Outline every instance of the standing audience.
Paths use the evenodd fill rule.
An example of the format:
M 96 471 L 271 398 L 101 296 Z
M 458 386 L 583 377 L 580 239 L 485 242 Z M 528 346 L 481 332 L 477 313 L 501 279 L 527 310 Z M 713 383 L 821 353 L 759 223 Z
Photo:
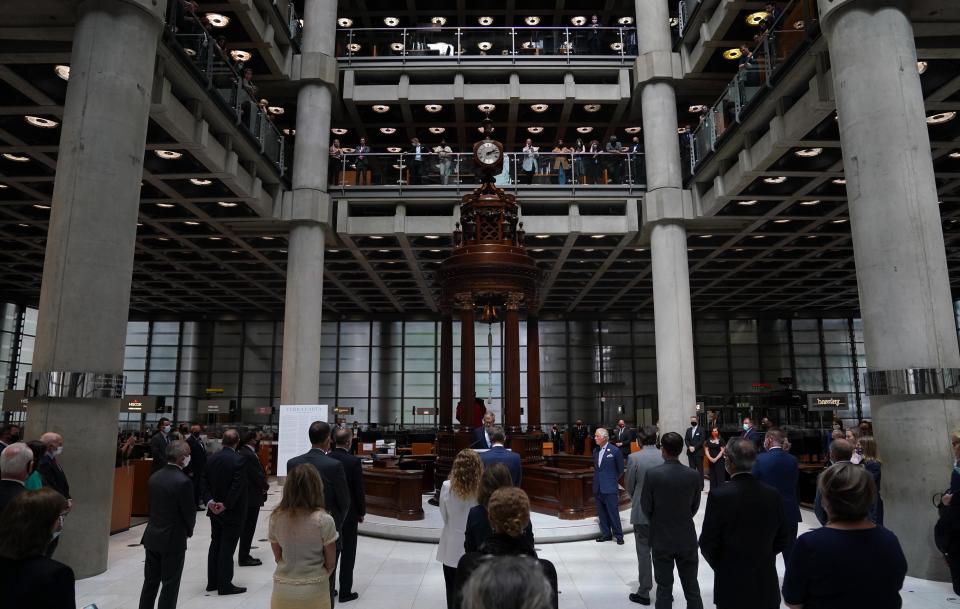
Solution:
M 462 594 L 462 609 L 548 609 L 555 608 L 556 593 L 544 573 L 542 562 L 525 556 L 507 556 L 494 560 L 489 560 L 480 565 L 464 586 Z
M 46 446 L 46 452 L 38 467 L 43 481 L 43 486 L 52 488 L 63 496 L 67 503 L 66 511 L 69 512 L 73 506 L 68 480 L 57 458 L 63 453 L 63 438 L 60 434 L 53 432 L 47 432 L 42 435 L 40 441 Z M 52 557 L 58 545 L 59 540 L 57 536 L 46 548 L 47 557 Z
M 714 571 L 714 602 L 718 609 L 778 609 L 780 605 L 779 581 L 776 569 L 776 555 L 782 551 L 787 543 L 788 530 L 781 505 L 781 498 L 776 489 L 756 479 L 751 473 L 757 458 L 757 453 L 752 441 L 745 438 L 731 438 L 726 446 L 726 467 L 731 476 L 730 482 L 712 489 L 709 494 L 699 543 L 702 554 Z M 749 538 L 750 551 L 744 551 L 743 542 Z
M 195 424 L 190 427 L 190 433 L 186 440 L 190 448 L 190 456 L 191 454 L 190 466 L 184 470 L 191 478 L 194 488 L 194 501 L 197 506 L 201 505 L 200 483 L 207 459 L 207 454 L 204 442 L 200 435 L 200 426 Z
M 7 446 L 19 442 L 21 433 L 19 424 L 4 424 L 0 430 L 0 452 L 2 452 Z
M 960 491 L 960 429 L 952 431 L 949 437 L 954 457 L 954 465 L 951 471 L 950 486 L 948 491 L 943 494 L 940 516 L 934 532 L 938 547 L 944 554 L 950 571 L 953 589 L 954 593 L 960 596 L 960 497 L 954 498 Z
M 782 504 L 784 517 L 787 528 L 787 541 L 783 551 L 784 564 L 788 561 L 797 536 L 798 524 L 802 519 L 796 492 L 799 478 L 799 463 L 797 458 L 787 452 L 784 448 L 785 437 L 782 431 L 774 427 L 766 433 L 764 442 L 765 452 L 758 455 L 752 472 L 756 479 L 773 487 L 778 491 Z
M 871 475 L 874 481 L 877 494 L 876 503 L 872 517 L 875 524 L 883 527 L 884 509 L 881 491 L 881 473 L 882 465 L 876 442 L 873 436 L 865 435 L 860 437 L 859 444 L 862 450 L 862 459 L 861 463 L 864 467 Z
M 726 481 L 727 473 L 725 467 L 725 448 L 720 440 L 718 428 L 714 427 L 710 429 L 710 438 L 705 444 L 707 454 L 707 458 L 710 463 L 709 472 L 710 488 L 714 489 Z
M 625 477 L 625 488 L 632 498 L 631 521 L 633 526 L 638 566 L 638 588 L 636 593 L 630 593 L 629 600 L 644 605 L 650 605 L 650 593 L 653 583 L 652 558 L 650 544 L 650 523 L 641 506 L 641 500 L 646 474 L 650 470 L 664 463 L 662 452 L 655 447 L 656 429 L 650 425 L 643 429 L 640 439 L 642 443 L 640 450 L 631 454 L 628 459 Z
M 336 446 L 327 456 L 342 463 L 350 495 L 350 503 L 343 522 L 340 540 L 342 555 L 339 564 L 339 587 L 338 594 L 340 602 L 348 602 L 358 598 L 359 594 L 353 591 L 353 574 L 356 558 L 359 523 L 363 522 L 366 512 L 366 503 L 361 460 L 350 453 L 354 433 L 345 426 L 335 433 Z
M 248 482 L 245 459 L 238 453 L 239 435 L 235 429 L 227 429 L 222 436 L 223 448 L 209 458 L 202 477 L 202 495 L 208 509 L 207 515 L 211 523 L 211 541 L 208 553 L 207 580 L 207 591 L 217 591 L 220 596 L 245 593 L 247 588 L 235 586 L 233 582 L 233 557 L 241 535 L 247 507 L 247 488 Z
M 593 490 L 601 535 L 595 541 L 600 542 L 605 542 L 616 538 L 617 545 L 624 545 L 623 535 L 618 505 L 619 501 L 619 478 L 624 474 L 624 459 L 622 451 L 609 443 L 609 432 L 604 428 L 600 427 L 595 431 L 594 438 L 596 445 L 593 455 L 593 461 L 595 468 L 593 479 Z
M 494 426 L 489 429 L 489 434 L 491 445 L 490 449 L 480 455 L 481 460 L 485 468 L 497 463 L 501 463 L 505 465 L 510 472 L 513 485 L 520 486 L 522 479 L 522 464 L 520 455 L 506 449 L 504 445 L 506 437 L 502 427 L 498 426 Z
M 150 440 L 150 451 L 152 459 L 151 466 L 151 473 L 155 473 L 166 466 L 166 448 L 169 444 L 171 440 L 170 435 L 172 428 L 170 420 L 166 418 L 161 418 L 157 425 L 157 431 Z
M 40 440 L 32 440 L 26 443 L 33 453 L 33 462 L 31 472 L 25 482 L 25 488 L 28 490 L 38 490 L 44 486 L 43 479 L 39 469 L 39 466 L 46 452 L 46 446 Z
M 501 488 L 513 486 L 511 474 L 504 463 L 495 463 L 484 468 L 477 495 L 477 505 L 471 508 L 468 515 L 465 531 L 464 549 L 466 553 L 479 551 L 483 545 L 492 533 L 487 508 L 490 497 L 496 491 Z M 532 526 L 528 525 L 523 534 L 532 546 L 534 540 Z
M 874 524 L 869 517 L 877 495 L 872 477 L 865 469 L 848 462 L 838 462 L 822 473 L 818 480 L 817 486 L 829 518 L 826 526 L 808 532 L 798 538 L 785 571 L 782 590 L 785 603 L 792 609 L 815 609 L 841 607 L 861 607 L 873 609 L 899 609 L 902 605 L 900 593 L 907 570 L 907 563 L 897 538 L 892 532 Z
M 447 609 L 453 609 L 455 601 L 455 585 L 457 566 L 464 553 L 465 530 L 469 512 L 477 503 L 477 496 L 483 469 L 482 463 L 477 453 L 471 449 L 464 449 L 458 453 L 454 460 L 448 479 L 442 483 L 439 498 L 439 504 L 443 525 L 440 536 L 436 559 L 442 563 L 446 590 Z
M 706 439 L 703 427 L 698 424 L 697 416 L 695 414 L 690 416 L 690 426 L 686 431 L 684 441 L 685 442 L 688 465 L 699 473 L 702 487 L 704 463 L 703 465 L 704 450 Z
M 33 464 L 34 456 L 32 451 L 26 444 L 18 442 L 7 445 L 0 454 L 0 513 L 17 496 L 26 491 L 25 482 L 30 474 Z
M 251 546 L 256 527 L 260 509 L 266 501 L 269 486 L 264 468 L 260 461 L 256 450 L 257 432 L 251 430 L 243 433 L 242 441 L 238 452 L 244 459 L 246 465 L 247 489 L 247 505 L 242 532 L 239 543 L 238 558 L 238 565 L 242 567 L 249 566 L 258 566 L 262 564 L 261 560 L 250 555 Z

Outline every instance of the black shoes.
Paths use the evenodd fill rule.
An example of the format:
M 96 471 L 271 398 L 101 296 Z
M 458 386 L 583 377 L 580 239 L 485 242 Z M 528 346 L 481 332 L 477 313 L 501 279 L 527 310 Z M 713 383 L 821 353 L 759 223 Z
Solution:
M 636 603 L 643 605 L 651 605 L 651 600 L 647 597 L 643 597 L 636 593 L 630 593 L 629 596 L 629 600 Z
M 245 587 L 231 586 L 231 587 L 221 590 L 217 593 L 221 596 L 245 593 L 247 589 Z
M 624 539 L 621 537 L 620 537 L 616 539 L 617 546 L 618 545 L 624 545 Z
M 598 542 L 604 542 L 611 541 L 613 538 L 610 536 L 602 536 L 597 538 L 595 541 Z
M 251 566 L 258 566 L 262 565 L 262 561 L 259 559 L 250 557 L 238 560 L 238 565 L 242 567 Z
M 341 603 L 346 603 L 358 599 L 359 595 L 357 592 L 353 592 L 346 596 L 340 595 L 337 600 Z
M 214 586 L 207 586 L 206 589 L 207 592 L 212 592 L 217 590 L 217 586 L 213 585 Z

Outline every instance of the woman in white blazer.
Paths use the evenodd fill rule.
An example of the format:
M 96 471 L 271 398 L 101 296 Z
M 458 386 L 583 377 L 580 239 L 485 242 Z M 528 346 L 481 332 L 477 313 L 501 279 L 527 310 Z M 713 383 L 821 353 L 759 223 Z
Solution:
M 479 455 L 471 449 L 464 449 L 455 458 L 448 478 L 442 485 L 439 498 L 439 505 L 443 523 L 436 559 L 443 564 L 448 609 L 452 609 L 457 565 L 464 553 L 465 529 L 470 509 L 477 505 L 477 498 L 483 467 Z

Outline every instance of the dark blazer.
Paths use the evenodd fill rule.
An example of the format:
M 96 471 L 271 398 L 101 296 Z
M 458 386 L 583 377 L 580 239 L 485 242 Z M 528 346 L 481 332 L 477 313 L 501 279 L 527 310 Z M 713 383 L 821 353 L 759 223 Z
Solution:
M 647 471 L 641 495 L 641 507 L 650 522 L 650 548 L 662 549 L 677 552 L 697 550 L 697 538 L 693 518 L 699 507 L 701 495 L 701 475 L 694 469 L 680 463 L 677 458 L 664 460 L 664 463 Z
M 189 466 L 185 471 L 189 472 L 191 476 L 198 477 L 203 473 L 207 459 L 207 453 L 202 441 L 200 438 L 190 434 L 186 440 L 190 449 L 191 460 Z
M 193 482 L 175 465 L 169 464 L 151 476 L 148 483 L 149 489 L 149 520 L 143 534 L 141 542 L 147 550 L 162 554 L 184 552 L 187 547 L 187 538 L 191 537 L 195 524 L 197 511 L 194 502 Z
M 350 492 L 350 504 L 346 518 L 355 518 L 365 516 L 366 512 L 365 505 L 365 491 L 361 459 L 351 454 L 347 450 L 337 447 L 326 456 L 338 461 L 342 464 Z
M 501 556 L 526 556 L 539 561 L 545 576 L 550 583 L 553 591 L 552 605 L 554 609 L 558 608 L 558 582 L 556 568 L 550 561 L 538 558 L 532 542 L 523 536 L 515 538 L 502 534 L 492 534 L 479 551 L 465 553 L 458 563 L 454 582 L 453 605 L 452 609 L 459 609 L 462 605 L 462 592 L 466 583 L 477 568 L 488 560 L 495 560 Z
M 698 455 L 702 458 L 704 451 L 704 444 L 706 440 L 705 430 L 699 423 L 696 428 L 690 427 L 686 430 L 684 441 L 687 448 L 691 447 L 695 447 L 695 451 L 691 454 L 688 449 L 685 454 L 689 456 L 692 455 L 696 456 Z
M 242 523 L 247 507 L 247 484 L 246 459 L 235 450 L 226 447 L 211 456 L 208 460 L 201 479 L 201 495 L 204 505 L 211 500 L 224 503 L 226 510 L 219 515 L 215 515 L 208 511 L 208 516 L 221 519 L 222 522 L 237 525 Z
M 470 509 L 465 529 L 465 539 L 464 546 L 465 552 L 479 552 L 488 538 L 493 535 L 492 527 L 490 526 L 488 512 L 482 505 L 476 505 Z M 527 526 L 522 533 L 521 537 L 527 545 L 532 548 L 534 544 L 534 538 L 532 528 L 532 524 L 528 522 Z
M 248 509 L 261 506 L 265 503 L 269 486 L 264 468 L 255 452 L 251 450 L 248 446 L 245 445 L 240 447 L 238 452 L 244 459 L 246 464 L 248 503 Z
M 758 480 L 775 488 L 778 492 L 783 505 L 784 516 L 788 522 L 798 522 L 802 520 L 796 492 L 798 482 L 799 470 L 797 458 L 781 448 L 772 448 L 771 450 L 759 454 L 752 471 L 753 476 Z
M 63 496 L 67 499 L 71 499 L 68 481 L 61 467 L 54 457 L 47 453 L 41 459 L 38 469 L 43 480 L 44 486 L 48 486 L 59 492 Z
M 342 529 L 343 523 L 351 505 L 350 494 L 343 465 L 338 461 L 328 456 L 321 449 L 313 448 L 304 454 L 289 460 L 287 464 L 287 471 L 300 464 L 309 464 L 314 466 L 320 474 L 324 484 L 325 505 L 328 512 L 333 516 L 338 532 Z
M 166 454 L 166 449 L 170 441 L 162 432 L 159 431 L 152 436 L 150 443 L 150 450 L 153 461 L 151 466 L 152 472 L 156 472 L 164 468 L 167 463 Z
M 619 490 L 618 482 L 624 471 L 624 460 L 622 452 L 615 446 L 609 442 L 601 449 L 596 447 L 593 452 L 592 458 L 595 469 L 593 480 L 593 494 L 616 494 Z M 601 451 L 605 454 L 602 458 L 598 455 Z
M 71 568 L 55 560 L 42 556 L 35 556 L 19 560 L 0 558 L 0 587 L 3 591 L 3 606 L 12 608 L 49 609 L 72 609 L 76 608 L 75 595 L 75 578 Z
M 748 439 L 752 441 L 759 452 L 762 447 L 763 440 L 761 435 L 755 428 L 751 427 L 750 429 L 742 433 L 742 437 Z
M 780 605 L 779 579 L 776 569 L 776 557 L 787 545 L 788 533 L 779 495 L 776 489 L 755 479 L 750 473 L 736 474 L 729 482 L 711 490 L 706 507 L 702 532 L 699 541 L 701 552 L 714 571 L 714 601 L 718 608 L 757 609 L 778 609 Z
M 504 446 L 497 446 L 480 455 L 481 460 L 485 468 L 489 467 L 496 463 L 502 463 L 508 468 L 514 486 L 519 487 L 522 479 L 522 467 L 521 458 L 519 454 L 509 451 Z
M 18 495 L 26 490 L 24 485 L 19 482 L 10 480 L 0 480 L 0 513 L 2 513 L 5 507 Z
M 472 430 L 473 442 L 470 448 L 479 449 L 487 449 L 492 447 L 487 441 L 485 432 L 485 428 L 481 426 Z
M 635 437 L 634 430 L 626 426 L 622 430 L 618 427 L 614 427 L 610 434 L 609 439 L 611 443 L 617 442 L 621 442 L 620 450 L 626 455 L 630 454 L 631 450 L 631 444 Z

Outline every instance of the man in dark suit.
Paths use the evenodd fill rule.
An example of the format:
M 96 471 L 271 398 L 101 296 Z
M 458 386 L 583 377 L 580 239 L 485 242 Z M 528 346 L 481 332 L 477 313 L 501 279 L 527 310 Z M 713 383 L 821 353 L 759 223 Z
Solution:
M 266 500 L 269 486 L 264 468 L 256 452 L 257 431 L 246 431 L 243 435 L 241 446 L 238 452 L 244 459 L 246 463 L 247 485 L 247 508 L 239 544 L 238 559 L 238 566 L 258 566 L 262 564 L 261 560 L 250 556 L 250 551 L 260 510 Z
M 618 545 L 624 545 L 623 536 L 618 507 L 619 489 L 619 479 L 624 471 L 624 459 L 621 451 L 609 443 L 609 433 L 607 429 L 600 427 L 595 432 L 594 439 L 597 446 L 593 454 L 593 462 L 595 469 L 593 480 L 593 490 L 601 534 L 595 541 L 600 542 L 609 541 L 615 537 Z
M 697 471 L 700 475 L 702 490 L 703 484 L 703 470 L 704 444 L 706 440 L 705 433 L 702 427 L 698 423 L 697 415 L 691 415 L 690 420 L 690 426 L 685 434 L 684 442 L 686 447 L 687 458 L 689 466 Z
M 365 514 L 365 493 L 361 460 L 350 453 L 353 436 L 351 429 L 345 428 L 335 432 L 336 447 L 327 456 L 342 463 L 350 491 L 350 506 L 346 514 L 341 535 L 342 554 L 339 569 L 339 601 L 343 603 L 357 599 L 360 595 L 353 591 L 353 574 L 356 557 L 358 530 L 358 524 L 363 521 Z
M 490 430 L 493 426 L 495 421 L 495 417 L 494 413 L 488 411 L 483 416 L 483 426 L 473 430 L 473 442 L 470 448 L 479 449 L 488 449 L 492 447 L 492 442 L 490 436 Z
M 557 424 L 553 424 L 549 433 L 549 439 L 553 444 L 554 450 L 554 454 L 564 452 L 564 435 L 563 433 Z
M 758 451 L 762 443 L 762 439 L 760 433 L 752 426 L 752 420 L 748 417 L 743 419 L 742 427 L 743 431 L 741 437 L 748 439 L 753 442 L 755 447 Z
M 207 452 L 203 440 L 200 436 L 200 426 L 195 424 L 190 427 L 190 433 L 187 437 L 186 440 L 190 448 L 190 466 L 184 470 L 191 477 L 194 487 L 195 504 L 200 506 L 200 483 L 207 459 Z
M 193 499 L 193 484 L 183 470 L 191 462 L 190 447 L 184 441 L 173 441 L 167 446 L 166 453 L 167 465 L 152 475 L 148 481 L 150 506 L 149 519 L 141 541 L 146 551 L 143 585 L 140 598 L 139 609 L 152 609 L 159 590 L 160 594 L 158 609 L 176 609 L 177 601 L 188 537 L 192 537 L 196 519 L 196 505 Z
M 571 431 L 571 439 L 574 449 L 574 454 L 579 455 L 584 455 L 586 440 L 589 436 L 589 431 L 588 426 L 584 425 L 583 421 L 578 419 Z
M 53 432 L 47 432 L 42 435 L 40 440 L 46 447 L 47 451 L 42 458 L 37 468 L 40 473 L 44 486 L 52 488 L 61 494 L 67 501 L 68 511 L 72 509 L 73 503 L 67 478 L 57 458 L 63 452 L 63 438 L 60 434 Z M 51 558 L 59 543 L 59 538 L 55 538 L 46 548 L 46 557 Z
M 783 449 L 784 433 L 775 427 L 767 432 L 764 443 L 766 451 L 759 454 L 752 470 L 753 476 L 758 480 L 771 486 L 777 490 L 782 503 L 784 518 L 787 529 L 787 540 L 783 551 L 784 563 L 788 560 L 797 536 L 798 524 L 802 519 L 796 492 L 799 474 L 798 459 Z
M 287 464 L 287 472 L 298 465 L 305 464 L 313 465 L 319 472 L 324 485 L 324 494 L 326 509 L 334 519 L 338 533 L 342 534 L 343 524 L 351 505 L 350 494 L 343 465 L 338 461 L 328 456 L 330 445 L 331 426 L 325 421 L 314 421 L 308 431 L 312 449 L 306 453 L 290 459 Z M 329 577 L 329 587 L 332 607 L 334 604 L 335 578 Z M 337 561 L 342 550 L 342 537 L 337 539 Z
M 24 482 L 29 475 L 33 464 L 33 452 L 26 443 L 16 442 L 8 445 L 0 453 L 0 512 L 18 495 L 25 491 Z
M 647 471 L 641 495 L 641 508 L 650 523 L 650 541 L 655 581 L 657 585 L 656 609 L 669 609 L 672 605 L 673 570 L 675 562 L 688 609 L 703 609 L 697 577 L 698 564 L 696 531 L 693 518 L 699 508 L 702 478 L 696 471 L 682 465 L 678 459 L 683 449 L 683 439 L 677 432 L 668 432 L 661 436 L 661 449 L 664 463 Z
M 507 467 L 510 472 L 513 485 L 517 487 L 521 486 L 522 476 L 522 467 L 520 455 L 508 450 L 503 446 L 506 438 L 503 428 L 499 426 L 492 426 L 489 432 L 491 444 L 491 448 L 480 455 L 481 460 L 485 468 L 489 467 L 495 463 L 502 463 Z
M 9 445 L 19 442 L 21 433 L 19 425 L 13 424 L 5 424 L 0 430 L 0 453 Z
M 245 592 L 247 588 L 235 586 L 232 582 L 233 574 L 233 555 L 240 537 L 247 508 L 247 461 L 238 453 L 239 435 L 235 429 L 227 429 L 223 434 L 222 440 L 223 448 L 208 459 L 201 481 L 201 490 L 211 523 L 211 542 L 208 554 L 207 591 L 217 590 L 219 595 L 239 594 Z
M 409 173 L 409 183 L 412 185 L 422 184 L 422 167 L 424 158 L 428 151 L 426 147 L 422 145 L 416 137 L 411 139 L 411 143 L 408 159 Z
M 153 436 L 150 441 L 150 450 L 152 458 L 151 470 L 153 474 L 166 466 L 166 448 L 170 442 L 170 434 L 172 427 L 169 419 L 162 417 L 158 423 L 158 430 Z
M 725 466 L 731 477 L 731 481 L 710 490 L 699 543 L 702 554 L 714 571 L 714 602 L 718 609 L 778 609 L 780 605 L 779 581 L 776 569 L 776 555 L 786 547 L 787 531 L 779 494 L 774 488 L 755 479 L 751 473 L 757 453 L 752 441 L 746 438 L 731 438 L 725 447 Z
M 624 458 L 625 458 L 631 453 L 631 444 L 634 438 L 633 431 L 625 425 L 625 421 L 621 419 L 614 430 L 613 433 L 612 443 L 622 451 Z

